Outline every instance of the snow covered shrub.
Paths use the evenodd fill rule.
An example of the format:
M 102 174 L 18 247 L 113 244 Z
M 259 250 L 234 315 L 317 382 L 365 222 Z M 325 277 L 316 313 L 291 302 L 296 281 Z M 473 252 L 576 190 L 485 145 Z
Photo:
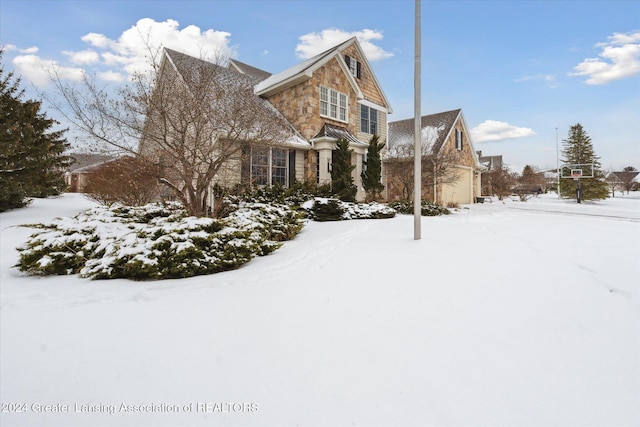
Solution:
M 91 209 L 72 218 L 55 219 L 52 223 L 37 226 L 40 230 L 31 236 L 25 247 L 19 248 L 20 258 L 17 267 L 22 271 L 34 274 L 78 274 L 95 279 L 128 278 L 139 280 L 187 277 L 235 269 L 257 256 L 265 255 L 279 248 L 282 242 L 295 236 L 303 226 L 304 219 L 302 214 L 285 206 L 273 206 L 242 203 L 231 215 L 222 219 L 188 217 L 186 211 L 177 204 L 162 206 L 153 204 L 140 207 L 99 207 Z
M 305 203 L 302 207 L 309 212 L 310 218 L 317 221 L 333 221 L 353 219 L 372 219 L 391 218 L 395 216 L 396 212 L 395 210 L 385 205 L 373 202 L 369 203 L 359 203 L 344 202 L 338 199 L 332 198 L 322 198 L 318 197 Z
M 436 216 L 445 214 L 450 214 L 450 211 L 446 208 L 432 202 L 423 200 L 421 203 L 421 216 Z M 396 210 L 398 212 L 402 214 L 413 214 L 413 201 L 397 201 L 389 204 L 389 206 Z
M 314 200 L 306 203 L 302 207 L 309 211 L 310 218 L 316 221 L 337 221 L 345 219 L 344 217 L 345 211 L 343 204 L 343 202 L 337 199 L 315 198 Z
M 291 206 L 302 206 L 303 203 L 316 197 L 330 197 L 332 193 L 329 185 L 320 185 L 308 182 L 296 182 L 286 188 L 279 185 L 275 185 L 271 187 L 262 187 L 240 186 L 228 191 L 228 199 L 232 200 L 248 202 L 275 204 L 283 204 Z

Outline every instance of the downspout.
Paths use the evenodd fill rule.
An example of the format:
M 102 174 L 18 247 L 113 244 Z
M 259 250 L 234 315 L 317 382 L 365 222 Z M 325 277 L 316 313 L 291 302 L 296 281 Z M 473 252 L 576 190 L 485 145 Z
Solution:
M 434 194 L 433 198 L 433 202 L 436 203 L 437 203 L 437 168 L 435 160 L 432 157 L 433 169 L 434 167 L 433 180 L 433 194 Z

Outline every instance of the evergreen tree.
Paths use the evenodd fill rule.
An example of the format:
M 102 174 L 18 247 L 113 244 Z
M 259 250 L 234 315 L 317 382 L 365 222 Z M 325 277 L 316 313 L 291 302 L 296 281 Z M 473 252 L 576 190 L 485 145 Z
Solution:
M 336 150 L 333 151 L 333 161 L 331 174 L 332 182 L 332 191 L 340 200 L 354 202 L 357 191 L 357 188 L 354 184 L 352 173 L 356 166 L 351 165 L 351 157 L 353 150 L 349 149 L 349 142 L 344 139 L 339 139 L 336 144 Z
M 25 206 L 28 202 L 28 197 L 43 197 L 58 194 L 65 188 L 64 177 L 64 168 L 71 163 L 73 159 L 63 154 L 69 145 L 63 137 L 64 131 L 50 131 L 51 127 L 58 124 L 55 120 L 47 119 L 44 114 L 40 113 L 41 103 L 33 100 L 22 101 L 24 90 L 20 89 L 20 78 L 14 78 L 13 72 L 5 73 L 4 67 L 0 65 L 0 211 Z M 3 55 L 0 50 L 0 60 Z
M 381 161 L 380 152 L 385 144 L 380 142 L 379 141 L 379 135 L 375 135 L 370 139 L 365 168 L 361 175 L 364 189 L 367 195 L 367 200 L 371 201 L 378 200 L 382 191 L 384 190 L 384 186 L 381 182 Z
M 578 165 L 593 164 L 593 178 L 583 178 L 576 181 L 569 179 L 561 179 L 561 195 L 565 198 L 577 198 L 577 189 L 579 184 L 581 191 L 581 200 L 597 200 L 606 199 L 608 195 L 608 189 L 598 156 L 595 155 L 592 143 L 590 138 L 584 130 L 580 123 L 570 127 L 568 138 L 563 141 L 562 160 L 564 164 Z M 583 173 L 591 172 L 592 171 L 584 169 Z

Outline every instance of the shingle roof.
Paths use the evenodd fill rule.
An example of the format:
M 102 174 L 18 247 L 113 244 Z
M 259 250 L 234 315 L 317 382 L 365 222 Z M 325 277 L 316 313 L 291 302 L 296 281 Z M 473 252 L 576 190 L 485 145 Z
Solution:
M 240 73 L 245 74 L 255 79 L 255 82 L 258 83 L 270 77 L 273 74 L 234 59 L 229 59 L 229 68 L 233 68 L 239 71 Z
M 94 153 L 71 153 L 70 157 L 74 159 L 74 161 L 67 170 L 72 171 L 83 169 L 94 166 L 100 165 L 107 161 L 115 159 L 117 157 L 102 154 Z
M 439 151 L 461 112 L 461 109 L 448 111 L 424 116 L 421 117 L 421 127 L 423 134 L 423 143 L 428 143 L 430 149 L 432 146 L 435 152 Z M 414 143 L 414 118 L 404 120 L 389 122 L 388 135 L 388 147 L 391 148 L 395 146 Z M 425 134 L 429 134 L 430 140 L 425 141 Z
M 616 175 L 617 178 L 623 182 L 633 182 L 635 179 L 640 173 L 640 172 L 636 171 L 622 171 L 618 172 L 611 172 Z
M 330 57 L 343 46 L 353 42 L 356 38 L 352 38 L 304 61 L 292 67 L 274 75 L 273 75 L 257 84 L 255 88 L 256 93 L 262 93 L 270 89 L 278 86 L 289 80 L 295 80 L 299 78 L 305 79 L 311 77 L 304 72 L 306 72 L 315 65 L 322 62 L 326 58 Z
M 190 76 L 196 76 L 203 68 L 212 70 L 212 76 L 225 88 L 223 98 L 230 99 L 239 96 L 247 97 L 248 92 L 242 89 L 248 87 L 252 87 L 255 81 L 253 76 L 236 72 L 225 67 L 196 58 L 171 49 L 165 48 L 166 55 L 174 65 L 176 70 L 189 85 Z M 290 135 L 285 142 L 293 145 L 310 147 L 311 146 L 274 106 L 269 101 L 258 96 L 251 90 L 250 94 L 246 100 L 249 104 L 249 108 L 255 109 L 256 114 L 264 114 L 264 117 L 269 117 L 273 118 L 272 122 L 280 122 L 283 124 L 282 129 L 283 134 Z

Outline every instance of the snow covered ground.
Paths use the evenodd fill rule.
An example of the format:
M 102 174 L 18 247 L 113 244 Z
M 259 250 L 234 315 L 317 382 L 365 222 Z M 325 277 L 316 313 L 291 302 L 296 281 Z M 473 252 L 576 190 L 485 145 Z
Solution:
M 125 280 L 95 281 L 73 277 L 27 277 L 11 267 L 17 260 L 16 248 L 32 231 L 14 225 L 44 221 L 56 216 L 70 216 L 92 205 L 80 195 L 68 194 L 56 199 L 36 200 L 30 207 L 1 214 L 0 313 L 0 389 L 2 426 L 198 426 L 640 426 L 640 198 L 626 196 L 582 205 L 545 195 L 525 203 L 513 201 L 471 205 L 452 215 L 422 218 L 422 240 L 413 241 L 413 217 L 308 224 L 299 236 L 269 256 L 257 258 L 236 271 L 179 280 L 136 282 Z

